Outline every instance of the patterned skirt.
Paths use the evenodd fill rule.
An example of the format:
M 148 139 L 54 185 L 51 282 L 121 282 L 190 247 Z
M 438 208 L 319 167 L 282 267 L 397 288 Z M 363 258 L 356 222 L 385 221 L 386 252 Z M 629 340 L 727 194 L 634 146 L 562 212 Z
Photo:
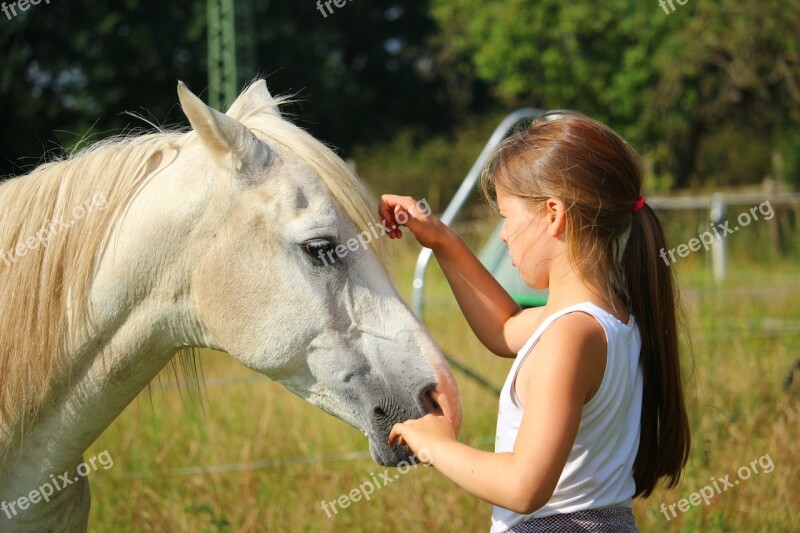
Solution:
M 518 533 L 638 533 L 635 520 L 630 507 L 608 507 L 599 509 L 593 509 L 571 513 L 553 515 L 524 522 L 513 527 L 508 531 Z

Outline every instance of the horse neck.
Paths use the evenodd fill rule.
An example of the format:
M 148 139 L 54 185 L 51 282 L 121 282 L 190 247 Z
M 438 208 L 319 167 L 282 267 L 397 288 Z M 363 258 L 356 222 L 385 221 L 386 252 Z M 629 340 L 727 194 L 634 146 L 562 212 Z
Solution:
M 188 312 L 187 272 L 186 257 L 172 251 L 185 248 L 180 240 L 187 233 L 181 228 L 170 224 L 181 218 L 179 203 L 173 203 L 169 221 L 158 217 L 163 205 L 175 200 L 170 192 L 174 180 L 165 175 L 146 184 L 110 232 L 108 243 L 97 263 L 89 297 L 92 314 L 90 327 L 80 329 L 85 332 L 71 343 L 73 349 L 64 355 L 68 372 L 55 383 L 48 395 L 50 401 L 22 436 L 18 429 L 10 442 L 0 443 L 0 493 L 16 478 L 24 489 L 34 481 L 74 467 L 86 449 L 170 360 L 181 345 L 205 346 L 203 337 Z M 155 203 L 157 199 L 161 204 L 148 207 L 148 202 Z M 161 232 L 162 239 L 152 238 Z

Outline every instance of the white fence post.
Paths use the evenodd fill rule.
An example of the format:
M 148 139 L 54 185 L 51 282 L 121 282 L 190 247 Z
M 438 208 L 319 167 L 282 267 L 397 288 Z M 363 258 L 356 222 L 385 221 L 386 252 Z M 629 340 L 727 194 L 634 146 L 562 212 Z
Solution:
M 718 238 L 711 244 L 713 274 L 715 281 L 719 282 L 724 280 L 727 275 L 727 265 L 726 242 L 724 238 Z M 711 200 L 710 217 L 711 224 L 714 226 L 715 232 L 719 230 L 721 225 L 724 221 L 726 207 L 724 195 L 720 193 L 714 193 Z

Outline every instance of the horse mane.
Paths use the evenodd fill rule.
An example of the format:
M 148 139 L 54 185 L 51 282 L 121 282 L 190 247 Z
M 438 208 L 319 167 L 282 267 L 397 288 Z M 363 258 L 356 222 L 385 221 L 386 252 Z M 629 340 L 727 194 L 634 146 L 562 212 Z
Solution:
M 14 434 L 22 435 L 40 415 L 56 380 L 74 377 L 76 364 L 66 356 L 77 347 L 91 323 L 88 295 L 96 265 L 110 228 L 159 165 L 165 152 L 179 145 L 186 132 L 161 130 L 153 133 L 119 136 L 98 142 L 85 149 L 39 166 L 28 174 L 0 183 L 0 355 L 0 459 L 6 453 Z M 377 207 L 353 171 L 329 148 L 302 129 L 274 113 L 260 112 L 237 118 L 261 138 L 282 145 L 299 156 L 316 172 L 344 213 L 361 233 L 377 222 Z M 184 349 L 177 358 L 189 380 L 197 380 L 196 350 Z M 77 221 L 74 209 L 101 194 L 107 208 L 93 211 Z M 75 223 L 51 236 L 46 246 L 37 236 L 58 225 L 58 221 L 70 223 Z M 377 241 L 373 249 L 383 267 L 387 265 L 385 245 Z M 274 108 L 287 99 L 275 98 Z

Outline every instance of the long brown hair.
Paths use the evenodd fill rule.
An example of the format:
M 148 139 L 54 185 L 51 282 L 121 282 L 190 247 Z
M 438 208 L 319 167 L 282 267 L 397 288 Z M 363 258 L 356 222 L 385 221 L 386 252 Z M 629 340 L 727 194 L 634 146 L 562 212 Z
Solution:
M 640 442 L 633 470 L 637 496 L 648 497 L 662 477 L 670 488 L 675 486 L 687 461 L 690 447 L 690 433 L 681 376 L 678 322 L 681 315 L 672 271 L 658 254 L 667 247 L 662 227 L 655 213 L 647 204 L 634 211 L 641 194 L 643 175 L 638 154 L 625 140 L 605 125 L 576 112 L 558 111 L 545 114 L 505 140 L 489 159 L 482 177 L 483 192 L 491 201 L 497 188 L 528 201 L 534 209 L 541 209 L 548 198 L 559 198 L 566 206 L 565 234 L 569 258 L 581 279 L 606 288 L 610 304 L 623 302 L 637 320 L 642 341 L 640 358 L 644 377 Z

